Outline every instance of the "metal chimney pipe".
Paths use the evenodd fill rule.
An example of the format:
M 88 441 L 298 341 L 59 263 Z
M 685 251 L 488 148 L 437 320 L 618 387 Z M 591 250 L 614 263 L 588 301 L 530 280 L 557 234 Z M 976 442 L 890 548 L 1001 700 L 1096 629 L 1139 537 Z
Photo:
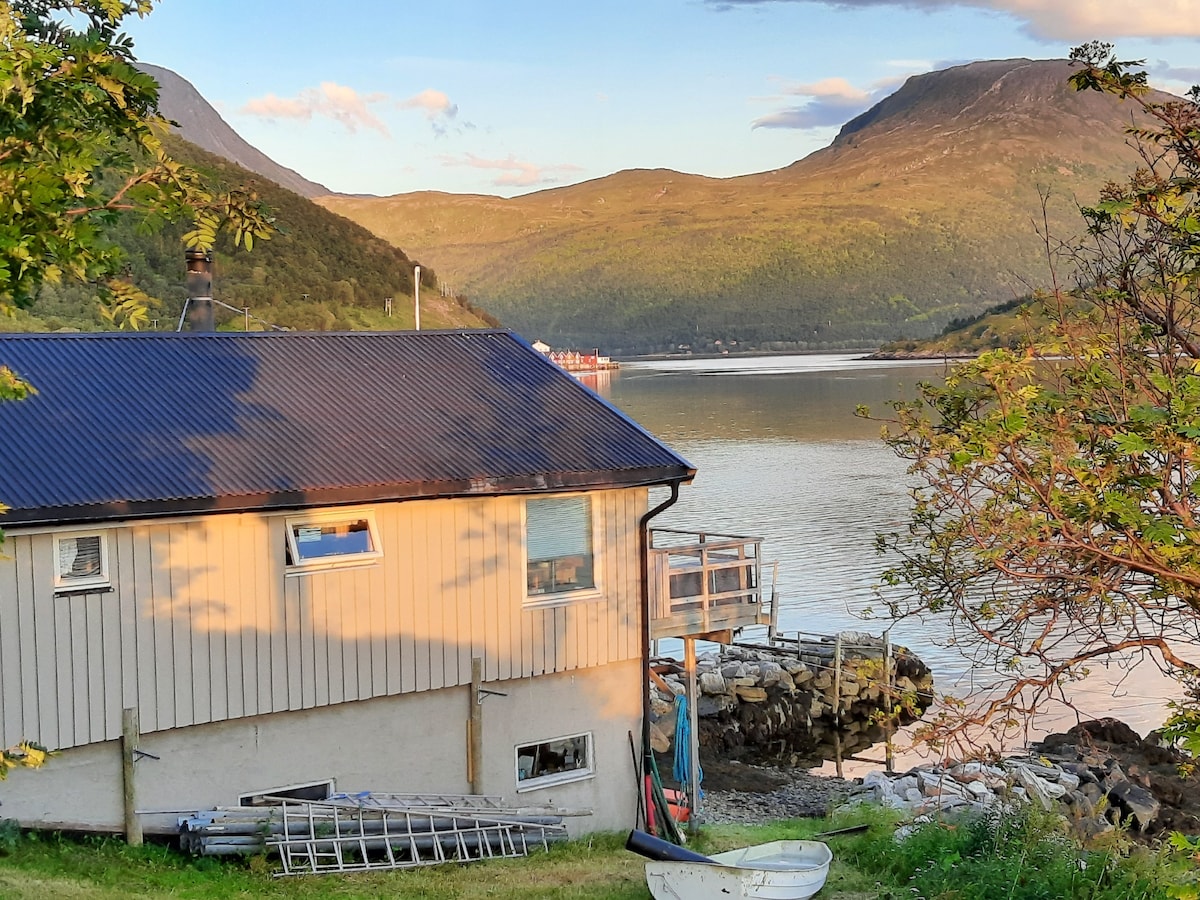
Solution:
M 186 318 L 188 330 L 196 332 L 213 332 L 215 328 L 212 295 L 212 271 L 213 255 L 211 251 L 188 249 L 185 253 L 187 276 L 186 282 L 188 297 Z

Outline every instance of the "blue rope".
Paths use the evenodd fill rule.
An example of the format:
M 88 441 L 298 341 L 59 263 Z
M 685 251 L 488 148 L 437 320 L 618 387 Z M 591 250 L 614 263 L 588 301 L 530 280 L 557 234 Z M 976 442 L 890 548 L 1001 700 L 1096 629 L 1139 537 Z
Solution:
M 694 762 L 697 774 L 697 784 L 702 783 L 704 775 L 698 759 L 693 761 L 691 757 L 691 727 L 687 709 L 687 698 L 683 695 L 677 695 L 676 700 L 677 709 L 674 748 L 673 777 L 680 786 L 687 789 L 691 781 L 691 768 Z M 704 796 L 701 789 L 700 798 Z

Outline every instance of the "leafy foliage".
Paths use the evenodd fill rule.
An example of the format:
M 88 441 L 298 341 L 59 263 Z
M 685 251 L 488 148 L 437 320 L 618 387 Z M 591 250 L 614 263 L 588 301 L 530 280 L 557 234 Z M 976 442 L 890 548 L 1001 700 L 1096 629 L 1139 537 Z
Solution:
M 252 253 L 236 245 L 230 235 L 219 235 L 215 247 L 214 298 L 239 309 L 250 307 L 252 329 L 264 328 L 263 321 L 290 328 L 317 330 L 397 329 L 413 327 L 413 261 L 402 251 L 350 221 L 173 135 L 162 142 L 172 157 L 197 172 L 216 191 L 234 188 L 252 190 L 273 213 L 277 229 L 270 241 L 255 244 Z M 143 229 L 137 221 L 116 222 L 108 234 L 123 251 L 129 279 L 161 302 L 145 308 L 144 328 L 174 330 L 185 302 L 181 239 L 188 226 L 168 223 L 156 230 Z M 121 312 L 114 301 L 99 307 L 89 285 L 44 285 L 32 305 L 0 325 L 0 329 L 47 331 L 68 328 L 90 331 L 113 329 L 107 311 Z M 428 328 L 485 327 L 497 321 L 462 298 L 441 295 L 435 271 L 422 265 L 422 326 Z M 218 308 L 217 327 L 239 330 L 245 326 L 242 314 Z M 394 315 L 385 315 L 383 300 L 394 297 Z
M 126 16 L 149 14 L 154 0 L 14 0 L 0 3 L 0 221 L 0 308 L 29 305 L 44 282 L 56 284 L 65 278 L 105 286 L 114 301 L 109 320 L 134 328 L 144 323 L 148 298 L 131 284 L 119 282 L 125 258 L 108 233 L 120 217 L 133 217 L 149 226 L 186 219 L 194 224 L 183 237 L 188 246 L 209 249 L 223 229 L 245 247 L 270 235 L 273 223 L 253 193 L 240 190 L 210 191 L 197 173 L 168 156 L 162 144 L 167 125 L 157 113 L 157 82 L 134 67 L 131 41 L 118 30 Z
M 51 754 L 45 747 L 30 741 L 25 741 L 15 746 L 7 748 L 0 748 L 0 781 L 7 778 L 9 770 L 17 768 L 40 768 Z
M 1200 677 L 1200 489 L 1196 464 L 1200 447 L 1200 208 L 1200 109 L 1192 101 L 1156 101 L 1147 95 L 1144 81 L 1102 43 L 1074 50 L 1076 88 L 1108 91 L 1138 105 L 1156 126 L 1130 129 L 1143 148 L 1143 163 L 1126 181 L 1105 186 L 1097 203 L 1081 210 L 1088 231 L 1081 243 L 1061 249 L 1048 240 L 1054 272 L 1069 264 L 1069 285 L 1054 284 L 1039 300 L 1050 325 L 1023 351 L 996 350 L 954 368 L 943 385 L 925 384 L 916 399 L 897 403 L 885 436 L 920 482 L 907 535 L 882 535 L 880 543 L 902 559 L 887 578 L 911 589 L 910 599 L 892 604 L 896 615 L 938 613 L 949 617 L 960 646 L 1003 677 L 998 691 L 978 694 L 932 729 L 944 735 L 981 722 L 1020 722 L 1098 664 L 1130 665 L 1151 660 L 1188 685 Z

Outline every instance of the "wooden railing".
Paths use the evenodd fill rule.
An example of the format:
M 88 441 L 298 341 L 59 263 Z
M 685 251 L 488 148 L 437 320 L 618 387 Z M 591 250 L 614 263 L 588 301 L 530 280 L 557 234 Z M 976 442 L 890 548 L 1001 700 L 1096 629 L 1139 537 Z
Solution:
M 762 581 L 761 538 L 657 528 L 650 531 L 649 561 L 651 633 L 653 639 L 714 634 L 753 625 L 771 625 L 771 602 L 764 603 Z

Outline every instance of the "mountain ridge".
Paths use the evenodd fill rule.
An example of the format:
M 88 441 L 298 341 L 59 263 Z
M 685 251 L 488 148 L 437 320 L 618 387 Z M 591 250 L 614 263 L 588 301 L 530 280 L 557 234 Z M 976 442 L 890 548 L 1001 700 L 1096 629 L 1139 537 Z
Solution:
M 1125 141 L 1133 107 L 1100 92 L 1075 92 L 1066 81 L 1072 69 L 1066 60 L 1015 59 L 972 63 L 914 77 L 870 110 L 849 121 L 830 145 L 778 169 L 720 180 L 665 170 L 627 170 L 594 180 L 505 199 L 483 195 L 405 194 L 384 198 L 322 197 L 318 201 L 437 267 L 443 279 L 516 328 L 557 342 L 627 351 L 739 344 L 823 347 L 933 334 L 947 322 L 1027 293 L 1048 278 L 1042 222 L 1062 236 L 1081 229 L 1075 198 L 1092 198 L 1104 183 L 1128 173 L 1138 158 Z
M 163 116 L 172 122 L 172 132 L 208 152 L 224 158 L 268 179 L 308 199 L 333 193 L 330 189 L 306 178 L 294 170 L 280 165 L 243 139 L 189 81 L 171 70 L 139 61 L 138 68 L 156 79 L 159 85 L 159 108 Z
M 683 346 L 833 347 L 931 335 L 948 322 L 1024 294 L 1047 278 L 1043 224 L 1062 236 L 1080 228 L 1075 198 L 1091 198 L 1106 181 L 1124 175 L 1137 160 L 1124 135 L 1133 109 L 1102 93 L 1076 93 L 1066 82 L 1072 68 L 1066 60 L 1011 59 L 976 62 L 911 77 L 899 89 L 844 125 L 831 144 L 778 169 L 720 179 L 662 169 L 634 169 L 514 197 L 422 191 L 383 197 L 330 194 L 305 179 L 307 195 L 437 269 L 444 283 L 523 333 L 561 343 L 637 353 Z M 181 116 L 179 96 L 200 103 L 176 85 L 165 92 L 164 112 L 180 123 L 185 138 L 198 127 Z M 233 133 L 214 111 L 201 121 L 208 134 Z

